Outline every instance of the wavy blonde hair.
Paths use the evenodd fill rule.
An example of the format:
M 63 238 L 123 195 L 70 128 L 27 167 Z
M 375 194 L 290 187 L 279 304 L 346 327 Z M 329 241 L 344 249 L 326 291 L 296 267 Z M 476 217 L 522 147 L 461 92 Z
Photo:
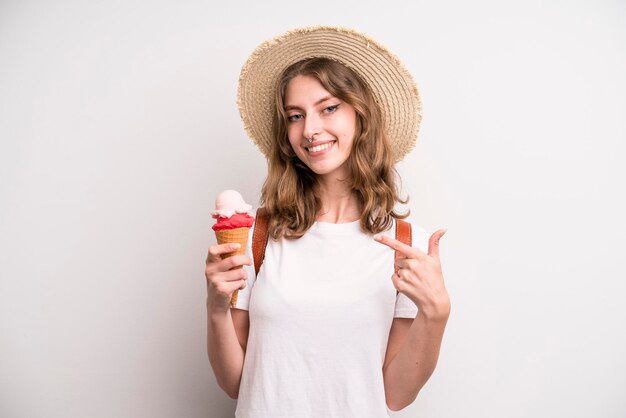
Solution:
M 284 99 L 288 83 L 298 75 L 314 76 L 330 94 L 354 107 L 356 114 L 355 138 L 347 163 L 351 176 L 346 180 L 355 193 L 361 208 L 360 226 L 362 230 L 373 234 L 389 229 L 394 219 L 403 219 L 409 216 L 409 210 L 403 215 L 394 210 L 396 202 L 406 204 L 410 198 L 401 200 L 396 180 L 401 181 L 394 165 L 390 142 L 384 130 L 382 113 L 369 88 L 356 73 L 339 62 L 324 58 L 312 58 L 295 63 L 286 69 L 280 78 L 276 93 L 272 136 L 273 140 L 268 161 L 268 174 L 262 188 L 261 203 L 266 209 L 269 216 L 268 230 L 271 237 L 277 239 L 284 237 L 288 239 L 299 239 L 313 224 L 322 206 L 317 184 L 317 176 L 296 155 L 290 144 L 287 133 L 287 115 L 284 109 Z

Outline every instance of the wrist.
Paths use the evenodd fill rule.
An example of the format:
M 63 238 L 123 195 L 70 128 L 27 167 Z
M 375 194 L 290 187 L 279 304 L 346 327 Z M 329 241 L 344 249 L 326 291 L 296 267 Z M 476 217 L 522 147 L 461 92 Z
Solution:
M 209 297 L 207 297 L 206 306 L 207 310 L 207 314 L 212 318 L 218 319 L 222 319 L 230 314 L 230 310 L 229 306 L 223 307 L 216 306 L 216 304 L 211 302 Z
M 220 324 L 229 323 L 232 321 L 229 310 L 225 311 L 220 310 L 216 310 L 214 311 L 210 310 L 207 312 L 209 324 L 210 323 L 215 325 Z
M 440 302 L 430 304 L 427 306 L 421 306 L 418 315 L 420 314 L 429 321 L 434 322 L 447 322 L 450 314 L 451 309 L 451 305 L 449 300 L 445 300 Z

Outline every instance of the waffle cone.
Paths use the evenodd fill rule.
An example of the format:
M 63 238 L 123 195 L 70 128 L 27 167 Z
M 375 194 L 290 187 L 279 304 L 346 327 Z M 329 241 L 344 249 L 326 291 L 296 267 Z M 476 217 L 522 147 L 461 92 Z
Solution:
M 217 231 L 215 232 L 218 244 L 235 243 L 239 243 L 240 247 L 238 250 L 228 253 L 223 254 L 220 256 L 224 259 L 236 255 L 241 255 L 245 254 L 249 231 L 250 228 L 245 227 L 227 230 Z M 238 290 L 235 290 L 231 298 L 230 307 L 235 307 L 238 295 Z M 243 268 L 241 267 L 234 267 L 232 270 Z

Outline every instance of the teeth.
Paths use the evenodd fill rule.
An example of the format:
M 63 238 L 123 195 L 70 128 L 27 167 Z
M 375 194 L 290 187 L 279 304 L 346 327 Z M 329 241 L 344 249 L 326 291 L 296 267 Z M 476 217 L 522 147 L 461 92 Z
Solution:
M 313 147 L 308 149 L 310 153 L 311 152 L 318 152 L 326 149 L 330 147 L 333 143 L 334 142 L 330 142 L 325 144 L 324 144 Z

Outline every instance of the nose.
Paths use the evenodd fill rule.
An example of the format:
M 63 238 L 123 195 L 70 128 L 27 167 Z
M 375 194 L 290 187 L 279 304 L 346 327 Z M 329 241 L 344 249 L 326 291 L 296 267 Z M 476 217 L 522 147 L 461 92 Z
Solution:
M 313 138 L 313 136 L 317 135 L 321 132 L 322 128 L 321 123 L 319 116 L 315 115 L 315 113 L 311 113 L 305 117 L 304 124 L 303 134 L 304 138 Z

